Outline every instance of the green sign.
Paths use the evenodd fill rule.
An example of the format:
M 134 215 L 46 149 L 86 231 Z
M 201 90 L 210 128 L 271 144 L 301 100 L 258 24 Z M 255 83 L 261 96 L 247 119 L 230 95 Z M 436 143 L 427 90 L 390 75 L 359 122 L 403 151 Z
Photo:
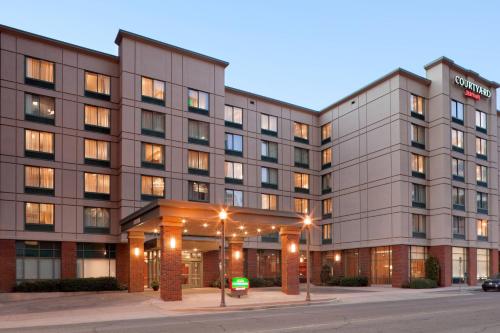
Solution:
M 231 288 L 235 290 L 245 290 L 249 288 L 249 282 L 247 278 L 243 277 L 233 277 L 231 283 Z

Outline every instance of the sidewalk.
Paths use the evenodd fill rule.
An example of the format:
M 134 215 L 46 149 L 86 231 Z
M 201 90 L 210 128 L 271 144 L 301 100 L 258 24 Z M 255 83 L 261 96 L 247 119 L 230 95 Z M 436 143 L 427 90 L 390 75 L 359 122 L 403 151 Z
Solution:
M 478 288 L 463 287 L 461 291 L 456 287 L 422 290 L 400 289 L 382 286 L 352 288 L 344 287 L 312 287 L 312 303 L 306 303 L 304 290 L 298 295 L 289 296 L 282 293 L 279 288 L 267 288 L 251 289 L 247 297 L 238 298 L 226 297 L 227 308 L 220 309 L 220 290 L 211 288 L 183 290 L 183 300 L 179 302 L 164 302 L 159 299 L 158 292 L 148 291 L 141 293 L 113 292 L 91 293 L 73 293 L 69 295 L 56 295 L 48 293 L 40 294 L 6 294 L 0 295 L 0 328 L 8 328 L 68 324 L 117 320 L 138 319 L 220 312 L 225 311 L 258 310 L 278 307 L 311 305 L 324 303 L 339 304 L 348 304 L 445 297 L 470 293 Z

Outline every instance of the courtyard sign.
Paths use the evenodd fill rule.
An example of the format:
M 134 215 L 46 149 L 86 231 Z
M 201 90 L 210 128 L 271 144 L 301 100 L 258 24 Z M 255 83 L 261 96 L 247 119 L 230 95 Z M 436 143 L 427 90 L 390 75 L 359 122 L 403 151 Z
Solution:
M 243 277 L 233 277 L 231 283 L 231 289 L 238 290 L 247 290 L 249 287 L 249 282 L 247 278 Z
M 457 75 L 455 78 L 455 83 L 465 89 L 464 95 L 467 97 L 473 98 L 475 100 L 479 100 L 481 96 L 483 96 L 487 98 L 491 97 L 492 92 L 488 89 L 478 85 L 464 78 Z

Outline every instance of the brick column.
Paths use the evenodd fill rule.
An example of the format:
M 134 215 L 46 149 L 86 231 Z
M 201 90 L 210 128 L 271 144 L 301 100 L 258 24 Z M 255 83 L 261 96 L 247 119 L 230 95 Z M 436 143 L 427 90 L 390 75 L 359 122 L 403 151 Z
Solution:
M 0 274 L 0 292 L 10 292 L 14 286 L 16 282 L 16 253 L 15 240 L 9 240 L 0 240 L 0 261 L 1 265 Z
M 406 284 L 409 280 L 409 249 L 408 245 L 393 245 L 392 248 L 392 287 L 401 287 Z
M 182 223 L 178 222 L 165 222 L 160 228 L 161 253 L 160 264 L 161 269 L 160 282 L 160 296 L 163 301 L 177 301 L 182 300 Z
M 220 254 L 218 250 L 213 251 L 208 251 L 203 253 L 203 287 L 210 287 L 214 281 L 218 281 L 220 277 L 219 274 L 219 258 Z
M 431 246 L 429 249 L 429 255 L 435 256 L 439 262 L 440 268 L 440 272 L 439 285 L 442 287 L 452 286 L 452 250 L 451 246 L 447 245 L 441 245 L 439 246 Z
M 321 283 L 322 258 L 321 252 L 319 251 L 311 251 L 311 283 L 318 285 L 322 284 Z
M 61 244 L 61 278 L 64 279 L 72 278 L 76 278 L 77 245 L 76 242 L 67 242 L 63 241 Z
M 144 255 L 144 232 L 138 231 L 129 231 L 128 235 L 129 255 L 129 273 L 128 292 L 144 292 L 144 279 L 143 275 Z
M 296 295 L 300 293 L 299 286 L 299 243 L 300 229 L 295 227 L 281 227 L 280 231 L 282 264 L 282 290 L 285 294 L 292 295 Z
M 256 278 L 257 276 L 257 249 L 247 249 L 247 260 L 245 264 L 247 265 L 247 277 L 250 278 Z
M 499 271 L 499 252 L 497 249 L 494 249 L 490 250 L 490 276 L 492 276 L 498 273 Z
M 233 277 L 243 277 L 243 266 L 244 262 L 243 251 L 243 245 L 244 241 L 243 238 L 235 237 L 229 238 L 228 255 L 228 265 L 226 273 L 229 280 Z
M 125 243 L 117 243 L 116 246 L 116 277 L 119 283 L 124 286 L 128 288 L 129 278 L 129 253 L 130 255 L 129 245 Z
M 477 249 L 472 247 L 467 249 L 467 267 L 466 269 L 468 274 L 467 277 L 467 281 L 466 281 L 468 285 L 473 286 L 477 285 Z
M 359 275 L 362 276 L 369 278 L 368 279 L 370 285 L 372 281 L 371 278 L 371 248 L 367 247 L 369 248 L 360 248 L 358 254 L 359 252 Z

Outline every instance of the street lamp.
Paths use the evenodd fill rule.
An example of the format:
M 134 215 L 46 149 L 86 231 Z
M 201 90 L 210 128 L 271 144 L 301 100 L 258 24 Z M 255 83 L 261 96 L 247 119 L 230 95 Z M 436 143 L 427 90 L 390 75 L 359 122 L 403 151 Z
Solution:
M 310 260 L 310 227 L 312 223 L 311 217 L 307 215 L 304 219 L 303 222 L 306 229 L 306 266 L 307 264 L 306 273 L 306 301 L 310 301 L 311 300 L 310 293 L 310 271 L 311 267 Z
M 221 225 L 221 248 L 220 252 L 221 264 L 220 276 L 221 294 L 221 298 L 220 307 L 224 307 L 226 306 L 225 301 L 225 221 L 227 218 L 227 213 L 224 209 L 219 212 L 219 217 Z

